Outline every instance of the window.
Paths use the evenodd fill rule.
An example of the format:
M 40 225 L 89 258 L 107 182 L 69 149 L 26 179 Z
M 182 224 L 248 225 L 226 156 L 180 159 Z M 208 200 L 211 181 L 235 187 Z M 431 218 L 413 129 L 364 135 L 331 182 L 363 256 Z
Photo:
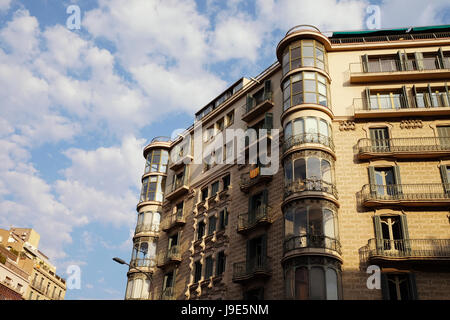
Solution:
M 162 291 L 162 298 L 169 298 L 173 296 L 173 290 L 175 283 L 175 272 L 173 269 L 173 271 L 166 273 L 164 276 Z
M 398 92 L 384 92 L 372 93 L 371 91 L 369 100 L 370 102 L 370 110 L 385 109 L 395 109 L 406 108 L 409 106 L 405 103 L 405 99 L 402 93 Z
M 228 223 L 228 215 L 227 208 L 226 208 L 220 212 L 219 217 L 219 230 L 224 230 Z
M 320 118 L 314 117 L 301 117 L 288 122 L 285 127 L 284 132 L 286 144 L 286 147 L 289 148 L 295 145 L 306 143 L 320 143 L 326 146 L 331 147 L 331 135 L 332 131 L 331 126 L 326 120 Z
M 447 194 L 450 194 L 450 166 L 448 165 L 441 165 L 440 167 L 440 171 L 443 184 L 444 190 Z
M 212 235 L 216 229 L 217 219 L 214 215 L 212 216 L 210 216 L 208 220 L 208 235 Z
M 410 273 L 397 274 L 393 273 L 389 274 L 383 273 L 381 275 L 381 280 L 383 296 L 385 300 L 417 300 L 417 291 L 416 286 L 415 275 Z
M 319 42 L 314 40 L 300 40 L 293 43 L 287 47 L 284 51 L 282 59 L 283 71 L 283 76 L 291 70 L 302 67 L 314 67 L 318 68 L 322 70 L 327 70 L 326 52 L 323 45 Z
M 224 118 L 222 118 L 216 122 L 216 133 L 218 133 L 222 131 L 223 131 L 224 127 Z
M 268 200 L 268 190 L 263 190 L 263 191 L 253 195 L 249 197 L 248 216 L 248 221 L 250 225 L 257 221 L 263 217 L 266 217 L 267 212 Z
M 206 200 L 208 197 L 208 189 L 207 187 L 201 190 L 201 200 L 202 202 Z
M 219 190 L 219 181 L 217 181 L 213 183 L 211 187 L 211 197 L 214 197 L 217 193 Z
M 399 254 L 404 255 L 408 254 L 410 249 L 408 228 L 406 215 L 395 215 L 393 216 L 374 216 L 374 220 L 375 232 L 377 251 L 381 253 L 387 254 L 387 253 L 396 255 Z
M 165 150 L 154 150 L 150 152 L 149 152 L 147 156 L 146 164 L 145 169 L 145 173 L 152 172 L 161 172 L 165 173 L 167 170 L 168 156 L 168 152 Z
M 289 205 L 285 213 L 284 223 L 285 229 L 285 251 L 301 248 L 309 247 L 318 248 L 325 248 L 335 250 L 339 250 L 338 233 L 338 223 L 336 209 L 334 206 L 325 201 L 314 202 L 306 201 L 297 201 Z
M 213 274 L 213 260 L 212 256 L 208 256 L 210 257 L 206 257 L 205 262 L 205 279 L 206 279 L 210 278 Z
M 157 242 L 155 238 L 149 237 L 139 237 L 134 244 L 133 248 L 131 265 L 137 267 L 152 267 L 156 264 L 154 260 L 156 256 L 156 246 Z
M 399 166 L 387 167 L 373 167 L 371 166 L 368 168 L 369 172 L 370 190 L 373 195 L 379 197 L 386 197 L 388 198 L 402 193 L 402 189 L 401 184 Z
M 200 281 L 201 280 L 202 270 L 202 265 L 200 261 L 196 261 L 194 264 L 194 283 L 196 283 Z
M 166 178 L 162 176 L 151 176 L 143 179 L 141 194 L 140 200 L 141 202 L 146 201 L 155 201 L 162 202 L 163 200 L 165 185 Z
M 216 273 L 217 277 L 218 276 L 222 275 L 225 270 L 226 261 L 226 257 L 224 253 L 224 251 L 219 251 L 217 255 Z
M 227 127 L 231 126 L 234 122 L 234 110 L 230 112 L 226 115 L 225 120 L 225 126 Z
M 340 297 L 341 279 L 341 275 L 340 271 L 333 260 L 326 258 L 322 259 L 302 258 L 295 261 L 293 265 L 288 266 L 285 272 L 285 279 L 286 283 L 285 287 L 286 291 L 286 296 L 288 299 L 303 300 L 338 300 Z
M 389 132 L 387 127 L 384 128 L 370 128 L 369 130 L 371 142 L 372 150 L 374 152 L 389 152 L 390 148 Z
M 161 213 L 157 212 L 145 211 L 147 212 L 140 212 L 138 215 L 136 230 L 137 232 L 146 231 L 152 231 L 157 232 L 159 231 L 160 219 L 160 214 Z
M 226 175 L 226 176 L 222 178 L 223 184 L 223 190 L 228 190 L 228 188 L 230 185 L 230 175 Z
M 202 219 L 202 221 L 198 222 L 197 227 L 197 240 L 203 239 L 201 238 L 204 236 L 205 232 L 205 223 Z
M 283 84 L 283 110 L 286 110 L 291 107 L 305 103 L 310 103 L 319 104 L 329 108 L 328 98 L 329 96 L 329 91 L 328 82 L 326 78 L 318 73 L 314 72 L 299 72 L 285 80 Z
M 426 88 L 417 88 L 413 85 L 413 91 L 416 103 L 416 107 L 422 108 L 429 107 L 450 107 L 450 94 L 447 86 L 443 87 L 436 87 L 432 88 L 430 85 Z
M 183 212 L 184 202 L 181 202 L 176 205 L 176 214 L 177 218 L 181 218 L 183 216 Z
M 267 236 L 265 233 L 264 235 L 251 239 L 247 240 L 246 264 L 247 270 L 263 269 L 267 268 L 267 262 L 268 264 L 267 257 Z
M 295 192 L 307 190 L 317 190 L 332 193 L 333 191 L 332 185 L 334 185 L 334 163 L 331 162 L 331 159 L 326 159 L 315 156 L 307 156 L 304 158 L 294 158 L 290 157 L 285 160 L 284 168 L 285 168 L 286 185 L 288 186 L 295 182 Z
M 137 278 L 139 279 L 131 279 L 128 281 L 126 293 L 126 298 L 129 299 L 147 299 L 148 297 L 150 285 L 150 280 L 141 279 Z
M 214 137 L 215 132 L 214 131 L 214 125 L 211 126 L 205 130 L 204 135 L 204 142 L 207 142 Z

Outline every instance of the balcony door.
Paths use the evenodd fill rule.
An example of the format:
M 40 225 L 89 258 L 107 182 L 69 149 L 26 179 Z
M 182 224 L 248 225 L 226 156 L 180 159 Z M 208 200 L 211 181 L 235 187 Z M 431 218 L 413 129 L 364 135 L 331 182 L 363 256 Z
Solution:
M 264 268 L 265 266 L 267 250 L 267 235 L 263 235 L 252 239 L 247 240 L 247 261 L 246 266 L 248 274 L 256 270 Z
M 378 254 L 387 255 L 397 257 L 406 255 L 410 253 L 409 238 L 406 215 L 396 215 L 392 216 L 374 216 L 375 232 L 377 243 L 377 250 Z
M 254 195 L 253 195 L 249 198 L 248 219 L 249 224 L 252 224 L 258 220 L 263 216 L 266 211 L 267 202 L 268 194 L 267 190 L 263 190 L 263 191 Z
M 390 151 L 390 147 L 389 134 L 388 128 L 384 127 L 386 128 L 371 128 L 370 131 L 370 135 L 372 150 L 374 152 L 388 152 Z

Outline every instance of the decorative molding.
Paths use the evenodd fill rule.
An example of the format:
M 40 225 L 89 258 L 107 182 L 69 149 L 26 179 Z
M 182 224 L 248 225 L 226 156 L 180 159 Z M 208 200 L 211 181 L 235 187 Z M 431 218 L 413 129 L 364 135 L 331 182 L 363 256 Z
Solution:
M 346 120 L 344 121 L 340 121 L 339 124 L 339 130 L 342 131 L 355 130 L 355 122 L 353 121 Z
M 400 128 L 403 129 L 411 129 L 422 128 L 423 126 L 422 120 L 402 120 L 400 124 Z

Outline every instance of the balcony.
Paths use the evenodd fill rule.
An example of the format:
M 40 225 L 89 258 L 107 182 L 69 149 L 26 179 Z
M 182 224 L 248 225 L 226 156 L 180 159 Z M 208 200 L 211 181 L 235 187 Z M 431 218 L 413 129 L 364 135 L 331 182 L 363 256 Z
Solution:
M 242 262 L 238 262 L 233 264 L 233 270 L 232 281 L 236 283 L 243 283 L 257 279 L 266 279 L 272 276 L 271 261 L 270 257 L 264 256 L 259 256 Z
M 180 247 L 177 245 L 172 247 L 166 252 L 161 252 L 158 257 L 157 262 L 157 267 L 162 268 L 163 268 L 172 264 L 176 264 L 181 262 L 181 256 Z
M 165 200 L 166 200 L 170 201 L 179 197 L 189 192 L 189 188 L 186 175 L 183 178 L 175 180 L 177 181 L 172 185 L 171 190 L 168 194 L 165 195 Z
M 324 235 L 303 234 L 303 235 L 290 237 L 284 241 L 284 258 L 308 254 L 325 254 L 340 258 L 341 252 L 341 245 L 338 239 L 329 237 Z
M 353 103 L 354 115 L 355 119 L 366 119 L 377 118 L 396 117 L 419 116 L 432 116 L 449 115 L 450 107 L 441 101 L 436 101 L 438 105 L 432 106 L 418 106 L 414 97 L 410 97 L 406 98 L 403 94 L 397 94 L 390 97 L 384 97 L 371 96 L 371 101 L 369 101 L 365 98 L 354 98 Z
M 391 58 L 373 60 L 369 60 L 368 64 L 361 62 L 350 64 L 350 83 L 357 83 L 381 82 L 390 81 L 404 81 L 419 80 L 442 79 L 448 79 L 450 76 L 450 58 L 445 56 L 443 62 L 437 57 L 426 57 L 419 59 L 409 60 L 411 59 L 402 60 Z
M 240 188 L 242 192 L 248 193 L 251 188 L 262 183 L 267 183 L 271 181 L 273 177 L 273 175 L 269 174 L 265 175 L 260 172 L 260 167 L 256 167 L 258 168 L 252 169 L 249 173 L 245 173 L 241 174 L 240 179 Z
M 309 179 L 305 179 L 303 180 L 299 179 L 290 183 L 285 186 L 285 192 L 284 194 L 285 200 L 290 197 L 294 195 L 299 195 L 303 197 L 323 197 L 332 196 L 336 200 L 338 199 L 338 195 L 337 190 L 334 184 L 318 179 L 311 178 Z
M 272 218 L 271 209 L 268 205 L 264 205 L 254 210 L 254 212 L 241 214 L 238 217 L 238 222 L 237 233 L 245 234 L 256 228 L 266 226 L 272 224 Z
M 292 149 L 298 149 L 301 147 L 307 148 L 312 145 L 316 145 L 318 144 L 334 152 L 335 150 L 334 144 L 332 138 L 328 136 L 318 133 L 305 133 L 303 134 L 299 134 L 289 137 L 283 141 L 283 154 Z
M 140 232 L 153 233 L 156 237 L 159 232 L 159 225 L 153 223 L 150 223 L 146 224 L 140 224 L 136 226 L 135 230 L 135 234 L 142 233 Z
M 138 258 L 139 259 L 134 259 L 130 261 L 130 271 L 132 271 L 131 268 L 147 268 L 151 269 L 155 267 L 156 267 L 156 260 L 153 258 L 146 258 L 142 259 Z
M 450 155 L 450 137 L 419 137 L 417 138 L 402 138 L 380 139 L 374 139 L 364 138 L 359 140 L 356 147 L 357 156 L 359 160 L 373 159 L 379 157 L 391 157 L 401 159 L 418 159 L 437 158 Z
M 264 92 L 264 97 L 263 95 L 262 101 L 252 100 L 252 104 L 250 108 L 246 105 L 242 107 L 242 110 L 243 114 L 241 119 L 246 122 L 249 122 L 257 118 L 258 116 L 263 114 L 274 106 L 274 104 L 272 100 L 272 92 Z
M 427 206 L 431 207 L 448 206 L 450 203 L 450 184 L 436 183 L 430 184 L 404 184 L 382 185 L 368 184 L 364 185 L 360 193 L 362 205 L 367 207 L 386 206 L 405 206 L 410 207 Z
M 175 300 L 175 291 L 173 287 L 167 287 L 169 288 L 164 289 L 161 294 L 160 300 Z
M 405 262 L 424 263 L 429 262 L 435 264 L 443 263 L 446 264 L 450 264 L 450 239 L 402 239 L 398 240 L 382 239 L 370 239 L 367 245 L 361 248 L 359 251 L 361 259 L 370 263 L 395 262 Z
M 169 169 L 176 171 L 185 165 L 190 163 L 193 159 L 193 156 L 189 154 L 187 153 L 189 152 L 180 152 L 175 159 L 171 159 L 171 161 L 169 165 Z
M 180 226 L 184 226 L 185 224 L 185 218 L 183 214 L 183 210 L 178 210 L 175 214 L 170 214 L 167 218 L 163 220 L 161 228 L 163 231 L 168 232 L 174 228 Z

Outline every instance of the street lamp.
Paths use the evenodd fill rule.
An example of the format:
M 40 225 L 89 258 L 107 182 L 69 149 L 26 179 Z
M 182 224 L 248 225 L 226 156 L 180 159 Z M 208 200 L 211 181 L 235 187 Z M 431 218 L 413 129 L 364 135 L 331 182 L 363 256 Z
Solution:
M 135 267 L 133 267 L 122 259 L 117 257 L 114 257 L 112 260 L 120 264 L 122 264 L 126 265 L 130 267 L 130 269 L 135 269 L 137 272 L 142 273 L 147 277 L 150 282 L 149 291 L 150 291 L 150 288 L 152 284 L 152 273 L 150 272 L 145 272 Z M 150 292 L 149 292 L 149 296 L 150 296 Z

